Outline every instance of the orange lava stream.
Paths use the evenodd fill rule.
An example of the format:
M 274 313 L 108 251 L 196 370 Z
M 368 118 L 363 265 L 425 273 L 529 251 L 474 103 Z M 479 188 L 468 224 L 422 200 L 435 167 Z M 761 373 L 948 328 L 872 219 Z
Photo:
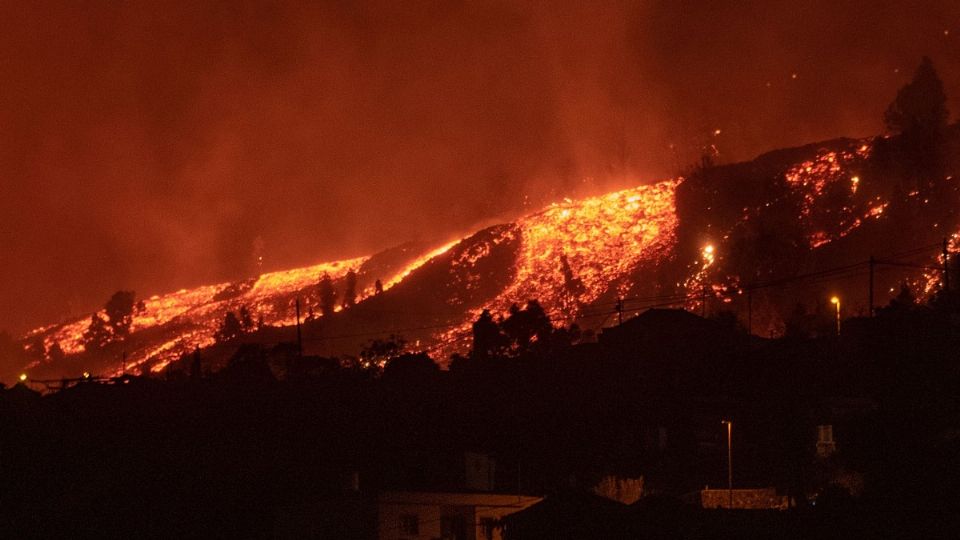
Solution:
M 450 242 L 431 251 L 419 257 L 390 279 L 382 284 L 385 291 L 399 283 L 411 273 L 425 264 L 434 258 L 447 252 L 462 240 L 458 239 Z M 373 288 L 369 288 L 364 291 L 364 298 L 373 294 L 374 292 Z
M 300 291 L 309 291 L 325 273 L 335 280 L 343 278 L 350 269 L 359 269 L 370 257 L 365 256 L 350 259 L 322 263 L 302 268 L 266 273 L 253 280 L 208 285 L 150 297 L 143 302 L 143 309 L 135 313 L 131 326 L 131 336 L 169 325 L 175 326 L 166 334 L 173 336 L 165 341 L 129 351 L 127 362 L 121 370 L 134 369 L 148 359 L 156 360 L 150 368 L 155 372 L 160 371 L 172 360 L 196 347 L 205 347 L 214 343 L 214 336 L 226 312 L 236 310 L 245 305 L 255 319 L 262 318 L 264 324 L 270 326 L 287 326 L 295 324 L 294 300 Z M 47 349 L 57 342 L 67 355 L 84 352 L 84 335 L 91 322 L 87 316 L 63 325 L 52 325 L 36 329 L 27 334 L 28 338 L 42 334 Z M 444 253 L 456 244 L 458 240 L 444 245 L 417 258 L 384 282 L 384 290 L 393 287 L 418 268 L 433 258 Z M 373 294 L 374 288 L 370 287 L 361 292 L 361 300 Z M 106 318 L 106 313 L 100 310 L 99 315 Z
M 543 212 L 520 220 L 521 245 L 514 282 L 490 306 L 495 310 L 504 311 L 512 304 L 537 298 L 550 316 L 569 316 L 607 292 L 610 285 L 622 279 L 642 261 L 655 259 L 667 253 L 674 246 L 676 229 L 675 193 L 679 180 L 670 180 L 586 199 L 555 204 Z M 564 271 L 564 264 L 569 266 L 570 274 L 580 285 L 570 283 Z
M 800 218 L 809 225 L 818 209 L 817 205 L 828 189 L 838 182 L 849 181 L 849 195 L 851 199 L 857 194 L 861 181 L 859 176 L 851 172 L 851 166 L 861 162 L 869 157 L 871 149 L 870 144 L 862 143 L 858 148 L 848 151 L 824 151 L 813 159 L 805 161 L 789 169 L 785 174 L 786 183 L 800 193 L 803 199 Z M 813 230 L 807 235 L 810 248 L 816 248 L 844 236 L 858 227 L 864 219 L 879 217 L 887 203 L 875 199 L 870 208 L 862 215 L 855 215 L 851 207 L 844 208 L 846 215 L 836 216 L 833 220 L 840 220 L 841 231 L 831 234 L 822 230 Z
M 519 221 L 520 246 L 513 282 L 485 306 L 496 314 L 505 314 L 513 303 L 521 305 L 532 299 L 538 300 L 556 324 L 571 324 L 583 308 L 607 293 L 619 294 L 629 289 L 628 276 L 642 262 L 655 261 L 668 254 L 675 244 L 676 215 L 675 210 L 675 191 L 681 180 L 675 179 L 575 201 L 569 199 Z M 467 321 L 437 335 L 438 345 L 432 349 L 441 357 L 462 348 L 472 324 L 483 308 L 469 310 Z M 473 253 L 468 256 L 475 260 L 485 253 Z M 503 235 L 514 235 L 513 229 Z M 461 264 L 471 264 L 468 259 Z

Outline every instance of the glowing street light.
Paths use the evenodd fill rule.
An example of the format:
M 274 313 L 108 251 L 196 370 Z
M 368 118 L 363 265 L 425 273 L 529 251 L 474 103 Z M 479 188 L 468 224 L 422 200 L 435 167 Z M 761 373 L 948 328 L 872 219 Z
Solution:
M 19 376 L 19 380 L 22 382 L 26 382 L 27 378 L 27 374 L 25 373 L 21 373 Z
M 833 296 L 829 301 L 836 306 L 836 333 L 838 337 L 840 335 L 841 327 L 840 308 L 841 310 L 840 300 L 838 296 Z
M 732 480 L 733 476 L 732 471 L 732 421 L 722 420 L 721 423 L 727 425 L 727 446 L 728 454 L 727 458 L 728 464 L 728 508 L 733 509 L 733 503 Z

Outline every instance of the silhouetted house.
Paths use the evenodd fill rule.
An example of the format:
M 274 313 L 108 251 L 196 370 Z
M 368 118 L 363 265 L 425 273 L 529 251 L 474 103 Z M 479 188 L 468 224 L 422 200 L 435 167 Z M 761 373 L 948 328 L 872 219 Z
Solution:
M 751 338 L 728 324 L 701 317 L 681 309 L 650 309 L 618 326 L 604 329 L 599 337 L 599 342 L 609 356 L 622 362 L 625 374 L 634 374 L 644 382 L 641 390 L 647 395 L 676 395 L 679 391 L 686 395 L 715 395 L 722 392 L 730 382 L 731 368 L 741 361 L 750 347 Z
M 226 367 L 218 373 L 219 379 L 236 384 L 249 385 L 262 385 L 277 382 L 274 374 L 270 367 L 269 360 L 267 353 L 259 344 L 242 344 L 230 359 Z
M 549 496 L 540 502 L 503 518 L 502 523 L 504 540 L 525 540 L 534 539 L 553 540 L 622 539 L 639 537 L 632 533 L 633 516 L 630 507 L 595 494 L 578 491 L 567 491 Z
M 304 356 L 302 357 L 294 358 L 286 375 L 287 380 L 318 379 L 335 375 L 341 370 L 340 362 L 335 358 L 331 358 L 316 356 Z
M 731 340 L 733 331 L 717 321 L 704 318 L 682 309 L 660 309 L 656 308 L 647 310 L 635 317 L 626 320 L 623 324 L 603 329 L 598 339 L 602 345 L 617 347 L 652 347 L 659 350 L 668 345 L 686 344 L 687 348 L 699 350 L 710 350 L 719 343 L 725 343 Z M 698 338 L 695 342 L 687 341 L 692 337 Z
M 480 493 L 406 492 L 383 492 L 378 498 L 378 539 L 385 540 L 443 539 L 448 540 L 501 540 L 500 522 L 503 518 L 539 502 L 541 498 L 537 497 L 509 494 Z
M 679 499 L 671 497 L 654 495 L 644 497 L 630 506 L 630 510 L 635 529 L 642 532 L 641 538 L 645 540 L 661 539 L 668 540 L 694 537 L 689 533 L 701 519 L 703 511 L 700 507 L 685 503 Z
M 40 393 L 30 388 L 25 383 L 19 383 L 3 391 L 3 397 L 5 402 L 20 407 L 33 407 L 40 401 L 41 397 Z

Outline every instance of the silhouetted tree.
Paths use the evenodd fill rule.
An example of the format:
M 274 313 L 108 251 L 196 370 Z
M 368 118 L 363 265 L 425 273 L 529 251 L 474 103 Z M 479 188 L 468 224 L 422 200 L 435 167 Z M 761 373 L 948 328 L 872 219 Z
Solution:
M 247 333 L 252 332 L 255 328 L 255 324 L 253 320 L 250 312 L 246 305 L 242 305 L 239 309 L 239 319 L 243 332 Z
M 56 364 L 62 362 L 66 355 L 62 348 L 58 342 L 54 342 L 48 349 L 46 352 L 46 357 L 49 362 Z
M 924 56 L 917 70 L 912 81 L 899 90 L 895 99 L 889 106 L 884 115 L 884 119 L 888 128 L 908 136 L 919 136 L 925 138 L 939 135 L 947 124 L 948 116 L 946 105 L 947 98 L 941 81 L 930 59 Z
M 345 277 L 345 288 L 343 300 L 343 307 L 346 308 L 351 307 L 356 304 L 357 290 L 356 292 L 358 275 L 357 272 L 352 269 L 348 271 Z
M 225 343 L 233 340 L 243 334 L 243 327 L 240 320 L 233 311 L 227 312 L 221 325 L 215 334 L 215 340 L 219 343 Z
M 104 306 L 110 327 L 111 327 L 114 339 L 122 339 L 128 335 L 132 321 L 135 304 L 135 293 L 132 291 L 116 291 L 111 297 Z
M 383 370 L 388 361 L 401 355 L 406 347 L 406 340 L 400 336 L 396 335 L 392 335 L 385 339 L 373 339 L 360 353 L 360 367 L 365 370 L 377 373 Z
M 507 337 L 502 333 L 500 327 L 494 320 L 489 310 L 483 310 L 480 316 L 472 325 L 473 342 L 470 354 L 470 358 L 477 359 L 485 359 L 504 356 L 508 345 Z
M 90 323 L 83 335 L 83 340 L 84 346 L 87 351 L 97 351 L 102 350 L 105 346 L 111 342 L 112 336 L 110 327 L 106 321 L 97 313 L 92 315 Z
M 888 313 L 902 313 L 916 308 L 916 298 L 908 284 L 905 281 L 901 286 L 900 290 L 897 296 L 891 300 L 887 307 L 881 311 Z
M 560 257 L 561 269 L 564 279 L 564 285 L 568 292 L 575 298 L 579 297 L 585 290 L 581 279 L 577 278 L 573 271 L 565 254 L 561 254 Z
M 520 309 L 515 303 L 510 309 L 510 314 L 500 325 L 502 332 L 508 339 L 511 352 L 515 355 L 520 355 L 530 352 L 536 342 L 544 343 L 548 342 L 554 328 L 539 302 L 535 300 L 529 300 L 524 309 Z
M 402 354 L 387 361 L 383 371 L 383 378 L 385 382 L 393 382 L 403 385 L 413 385 L 430 382 L 439 374 L 439 367 L 425 352 Z
M 383 285 L 380 279 L 375 280 L 375 293 L 379 295 L 379 294 L 383 293 L 384 290 Z
M 321 315 L 326 316 L 333 315 L 336 303 L 336 294 L 333 285 L 333 279 L 325 272 L 319 281 L 319 295 Z
M 947 100 L 942 83 L 929 58 L 924 57 L 912 81 L 899 90 L 895 99 L 888 108 L 884 116 L 888 128 L 901 133 L 900 139 L 894 142 L 893 149 L 899 156 L 901 174 L 917 188 L 923 197 L 932 204 L 937 212 L 944 210 L 952 211 L 956 201 L 955 196 L 948 199 L 943 181 L 944 149 L 944 131 L 948 121 Z M 881 154 L 890 152 L 889 144 L 879 149 Z

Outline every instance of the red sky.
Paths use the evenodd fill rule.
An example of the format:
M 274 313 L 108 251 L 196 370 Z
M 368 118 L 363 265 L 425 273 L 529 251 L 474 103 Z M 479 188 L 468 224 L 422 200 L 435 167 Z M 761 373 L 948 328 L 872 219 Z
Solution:
M 725 161 L 748 159 L 766 150 L 844 135 L 863 136 L 880 132 L 882 112 L 925 54 L 931 55 L 946 85 L 952 111 L 960 111 L 960 2 L 774 1 L 554 2 L 536 3 L 454 2 L 24 2 L 0 0 L 0 212 L 0 329 L 15 331 L 94 309 L 121 287 L 146 295 L 250 274 L 255 244 L 261 244 L 269 270 L 366 253 L 413 238 L 440 239 L 557 199 L 675 175 L 708 143 L 716 143 Z

